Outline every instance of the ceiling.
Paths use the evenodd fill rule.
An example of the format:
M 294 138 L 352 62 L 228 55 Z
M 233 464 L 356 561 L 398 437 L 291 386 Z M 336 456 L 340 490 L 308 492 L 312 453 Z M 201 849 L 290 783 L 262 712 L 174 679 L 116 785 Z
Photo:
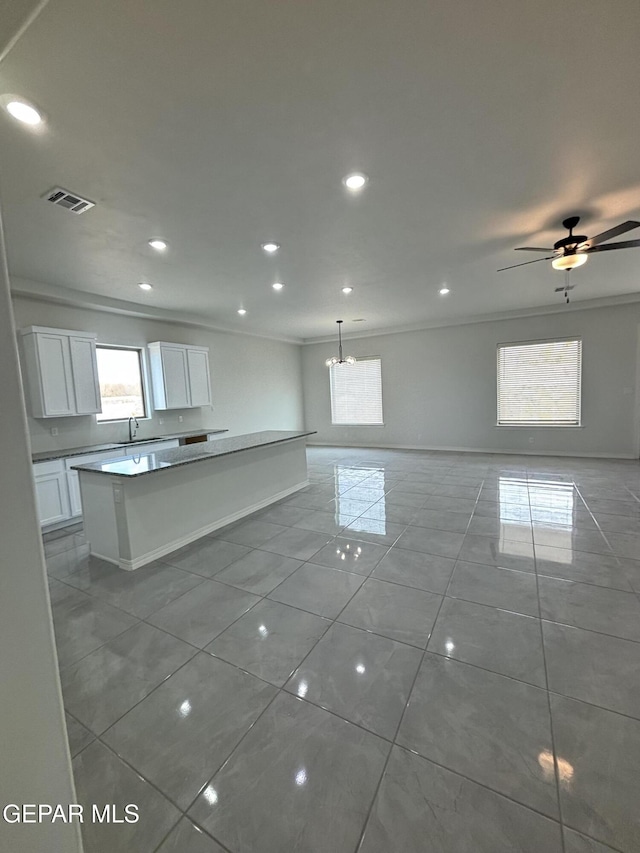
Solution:
M 187 313 L 215 326 L 298 340 L 334 334 L 336 318 L 345 319 L 345 333 L 398 328 L 545 306 L 562 301 L 553 291 L 565 278 L 544 262 L 498 274 L 497 268 L 533 258 L 512 252 L 519 245 L 550 245 L 562 236 L 561 219 L 575 213 L 584 217 L 578 230 L 590 236 L 629 218 L 640 219 L 640 4 L 635 0 L 562 4 L 554 0 L 348 0 L 65 0 L 51 0 L 0 65 L 0 93 L 19 93 L 45 111 L 45 129 L 33 132 L 0 111 L 1 188 L 11 276 L 128 302 L 180 316 Z M 572 275 L 574 302 L 640 292 L 640 250 L 594 256 Z M 97 206 L 79 217 L 46 203 L 40 197 L 55 185 L 95 200 Z M 349 195 L 340 180 L 351 171 L 363 171 L 371 180 L 359 195 Z M 156 235 L 169 241 L 169 250 L 160 256 L 146 245 Z M 277 256 L 267 257 L 259 244 L 272 238 L 283 246 Z M 136 287 L 144 279 L 154 284 L 149 294 Z M 437 293 L 444 281 L 452 291 L 444 298 Z M 286 285 L 279 294 L 270 287 L 278 279 Z

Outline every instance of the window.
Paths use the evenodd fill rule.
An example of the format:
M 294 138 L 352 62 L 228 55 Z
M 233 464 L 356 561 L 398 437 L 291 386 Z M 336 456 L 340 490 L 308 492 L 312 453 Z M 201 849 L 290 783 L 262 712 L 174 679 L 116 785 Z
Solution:
M 376 357 L 358 359 L 354 365 L 336 364 L 330 368 L 330 385 L 332 425 L 383 425 L 382 396 L 381 359 Z
M 498 425 L 547 426 L 580 426 L 581 416 L 581 340 L 574 339 L 498 345 Z
M 97 345 L 96 349 L 102 411 L 96 418 L 100 422 L 127 419 L 131 416 L 142 418 L 146 417 L 146 411 L 142 375 L 142 353 L 140 349 Z

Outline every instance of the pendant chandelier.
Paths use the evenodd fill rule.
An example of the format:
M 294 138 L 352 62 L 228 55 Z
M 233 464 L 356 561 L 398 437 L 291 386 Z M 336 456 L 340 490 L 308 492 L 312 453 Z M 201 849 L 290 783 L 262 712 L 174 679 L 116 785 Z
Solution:
M 341 325 L 344 320 L 337 320 L 339 335 L 339 357 L 332 357 L 326 360 L 326 367 L 332 367 L 338 364 L 347 364 L 352 365 L 356 363 L 356 358 L 352 356 L 343 357 L 343 353 L 341 335 Z

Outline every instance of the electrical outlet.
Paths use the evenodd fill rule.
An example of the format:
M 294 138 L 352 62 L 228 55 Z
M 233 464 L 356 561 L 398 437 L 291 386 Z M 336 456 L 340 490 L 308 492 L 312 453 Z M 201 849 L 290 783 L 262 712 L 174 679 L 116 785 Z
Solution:
M 529 443 L 532 444 L 534 443 L 534 438 L 535 437 L 531 436 L 529 438 Z
M 57 436 L 59 432 L 58 428 L 54 427 L 53 426 L 50 430 L 50 432 L 52 436 Z
M 159 424 L 162 425 L 164 424 L 164 418 L 159 418 Z
M 183 422 L 183 417 L 181 414 L 178 418 L 179 422 Z

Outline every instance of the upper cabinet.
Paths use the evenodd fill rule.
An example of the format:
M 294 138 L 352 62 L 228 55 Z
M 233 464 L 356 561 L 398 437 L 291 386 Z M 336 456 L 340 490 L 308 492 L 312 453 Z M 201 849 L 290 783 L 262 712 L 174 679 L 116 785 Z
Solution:
M 211 404 L 211 394 L 209 368 L 209 348 L 163 342 L 148 343 L 153 392 L 154 406 L 156 410 L 179 409 L 207 406 Z
M 32 326 L 21 330 L 26 385 L 33 417 L 40 418 L 73 416 L 94 414 L 102 411 L 96 358 L 96 336 L 90 333 Z

